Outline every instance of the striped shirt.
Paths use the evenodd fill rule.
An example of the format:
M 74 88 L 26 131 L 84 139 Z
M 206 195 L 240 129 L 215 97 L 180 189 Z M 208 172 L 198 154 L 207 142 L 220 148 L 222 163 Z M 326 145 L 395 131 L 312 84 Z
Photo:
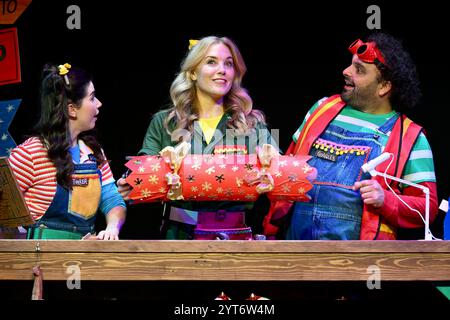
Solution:
M 55 195 L 57 187 L 56 168 L 53 163 L 48 157 L 47 150 L 38 137 L 31 137 L 22 144 L 14 148 L 9 158 L 11 166 L 32 216 L 35 219 L 40 219 L 49 207 Z M 114 182 L 114 178 L 107 162 L 101 167 L 102 179 L 102 186 Z M 91 149 L 85 145 L 83 141 L 79 139 L 78 143 L 80 148 L 80 163 L 85 163 L 90 162 L 88 155 L 92 153 Z
M 346 105 L 335 119 L 330 123 L 351 132 L 360 133 L 369 133 L 376 134 L 380 136 L 379 142 L 383 150 L 387 143 L 390 133 L 384 134 L 377 129 L 389 119 L 397 113 L 395 111 L 385 114 L 371 114 L 362 112 L 350 106 Z M 426 182 L 436 182 L 432 151 L 428 141 L 424 134 L 421 132 L 413 147 L 410 157 L 406 163 L 402 178 L 411 182 L 417 183 Z M 305 123 L 309 117 L 326 98 L 326 97 L 313 104 L 315 105 L 308 111 L 302 124 L 292 137 L 296 143 Z

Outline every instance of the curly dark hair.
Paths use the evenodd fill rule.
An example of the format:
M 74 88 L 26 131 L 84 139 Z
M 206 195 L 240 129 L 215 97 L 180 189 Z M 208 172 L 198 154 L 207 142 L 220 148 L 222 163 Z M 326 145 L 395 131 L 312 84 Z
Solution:
M 404 48 L 402 44 L 399 40 L 388 34 L 381 32 L 374 32 L 367 37 L 368 42 L 375 42 L 384 57 L 387 68 L 379 68 L 381 74 L 383 79 L 392 83 L 392 92 L 390 98 L 391 103 L 396 110 L 402 112 L 417 105 L 422 96 L 416 67 L 409 54 Z
M 71 176 L 74 167 L 70 151 L 71 143 L 71 137 L 69 129 L 69 115 L 67 107 L 69 103 L 79 105 L 81 101 L 87 94 L 87 88 L 92 79 L 91 75 L 82 69 L 72 67 L 67 75 L 69 80 L 69 85 L 66 84 L 64 78 L 59 74 L 59 70 L 56 65 L 46 64 L 43 69 L 40 95 L 41 103 L 41 113 L 40 118 L 34 129 L 35 134 L 47 148 L 49 157 L 56 167 L 57 173 L 57 183 L 67 189 L 72 189 L 72 180 Z M 78 137 L 84 141 L 93 151 L 99 167 L 106 161 L 101 149 L 100 145 L 91 131 L 87 131 L 81 133 Z

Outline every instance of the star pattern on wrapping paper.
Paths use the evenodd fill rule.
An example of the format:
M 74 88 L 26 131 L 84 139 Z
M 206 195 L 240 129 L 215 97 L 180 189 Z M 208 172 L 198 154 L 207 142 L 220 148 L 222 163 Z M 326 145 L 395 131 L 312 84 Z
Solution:
M 295 174 L 291 174 L 288 176 L 288 180 L 291 182 L 296 182 L 297 180 L 297 175 Z
M 233 172 L 235 172 L 240 169 L 239 168 L 238 166 L 233 166 L 232 169 Z
M 212 156 L 208 155 L 209 156 L 205 156 L 204 159 L 203 159 L 206 164 L 210 164 L 214 162 L 214 158 Z
M 225 180 L 224 175 L 225 174 L 220 174 L 222 175 L 216 175 L 215 178 L 217 182 L 221 183 Z
M 138 178 L 137 177 L 134 181 L 135 185 L 139 185 L 144 181 L 142 179 Z
M 221 164 L 220 166 L 219 164 L 219 168 L 224 169 L 226 168 L 226 165 L 225 164 Z
M 253 167 L 255 167 L 251 164 L 245 164 L 245 170 L 249 171 L 253 170 Z
M 151 166 L 151 170 L 155 172 L 159 171 L 159 170 L 161 167 L 159 163 L 158 162 L 152 165 Z
M 237 176 L 236 178 L 236 183 L 238 187 L 241 187 L 243 183 L 243 180 L 238 178 Z
M 205 169 L 205 174 L 206 172 L 209 176 L 210 175 L 215 172 L 215 166 L 213 166 L 211 167 L 206 170 Z
M 210 191 L 208 190 L 212 189 L 212 185 L 208 182 L 204 182 L 202 185 L 202 190 L 205 191 Z
M 281 167 L 285 167 L 287 164 L 287 160 L 281 160 L 283 161 L 279 161 L 279 166 Z
M 164 187 L 160 187 L 158 191 L 161 193 L 166 193 L 167 191 Z
M 292 162 L 294 167 L 299 167 L 300 166 L 300 162 L 296 160 L 295 160 Z
M 216 189 L 216 191 L 219 195 L 220 194 L 223 192 L 223 188 L 219 187 Z
M 191 166 L 192 169 L 196 171 L 200 169 L 201 168 L 201 164 L 197 162 L 195 163 Z
M 310 172 L 311 170 L 312 172 L 312 169 L 309 165 L 305 164 L 302 169 L 305 174 Z
M 197 192 L 198 190 L 199 189 L 195 186 L 192 186 L 191 189 L 192 192 Z
M 290 192 L 291 191 L 289 186 L 287 185 L 283 185 L 282 187 L 282 191 L 286 193 Z
M 275 177 L 279 177 L 278 178 L 282 176 L 282 173 L 279 171 L 278 171 L 274 173 Z
M 138 168 L 139 173 L 144 173 L 145 171 L 145 167 L 141 166 Z
M 151 175 L 148 180 L 149 182 L 153 184 L 157 184 L 159 180 L 159 178 L 155 175 Z
M 195 176 L 193 175 L 188 175 L 188 177 L 186 178 L 190 183 L 191 181 L 191 183 L 195 181 Z
M 254 198 L 254 196 L 250 194 L 248 194 L 244 197 L 249 200 L 253 200 Z
M 148 189 L 145 189 L 141 191 L 142 198 L 143 197 L 149 197 L 151 193 Z
M 298 188 L 298 193 L 300 194 L 304 194 L 305 193 L 305 189 L 303 187 L 299 187 L 301 188 Z
M 233 195 L 233 191 L 230 189 L 226 189 L 224 192 L 227 197 L 231 197 Z

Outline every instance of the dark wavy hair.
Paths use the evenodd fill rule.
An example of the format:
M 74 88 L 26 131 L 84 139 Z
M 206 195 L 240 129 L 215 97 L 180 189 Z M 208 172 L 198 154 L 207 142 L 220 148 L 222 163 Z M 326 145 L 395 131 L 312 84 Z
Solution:
M 404 48 L 402 44 L 399 40 L 388 34 L 380 32 L 374 32 L 367 37 L 368 42 L 374 41 L 384 56 L 387 68 L 379 68 L 381 74 L 383 79 L 392 83 L 392 90 L 390 98 L 391 103 L 396 110 L 402 112 L 409 108 L 412 108 L 419 103 L 422 95 L 416 67 L 409 54 Z
M 59 71 L 58 66 L 51 64 L 47 64 L 43 67 L 40 93 L 41 113 L 40 118 L 34 129 L 35 134 L 47 148 L 49 157 L 56 167 L 57 173 L 57 183 L 67 189 L 72 189 L 72 181 L 71 177 L 74 167 L 71 154 L 69 150 L 72 142 L 69 127 L 69 114 L 67 106 L 71 103 L 77 107 L 81 107 L 81 101 L 87 94 L 87 88 L 92 80 L 92 76 L 84 70 L 72 67 L 67 75 L 69 81 L 69 85 L 67 85 L 63 76 L 59 75 Z M 106 161 L 100 146 L 91 130 L 81 133 L 79 136 L 93 151 L 99 167 Z

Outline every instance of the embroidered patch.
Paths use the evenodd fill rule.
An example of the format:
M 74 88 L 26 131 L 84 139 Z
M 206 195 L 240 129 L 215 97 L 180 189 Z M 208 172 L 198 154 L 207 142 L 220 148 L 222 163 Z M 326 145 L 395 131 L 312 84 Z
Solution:
M 73 186 L 86 187 L 87 187 L 89 183 L 89 179 L 85 178 L 75 178 L 71 180 L 73 181 L 72 182 Z
M 336 162 L 337 158 L 337 156 L 336 154 L 332 154 L 328 152 L 326 152 L 322 150 L 315 150 L 315 156 L 319 158 L 320 158 L 334 162 Z

